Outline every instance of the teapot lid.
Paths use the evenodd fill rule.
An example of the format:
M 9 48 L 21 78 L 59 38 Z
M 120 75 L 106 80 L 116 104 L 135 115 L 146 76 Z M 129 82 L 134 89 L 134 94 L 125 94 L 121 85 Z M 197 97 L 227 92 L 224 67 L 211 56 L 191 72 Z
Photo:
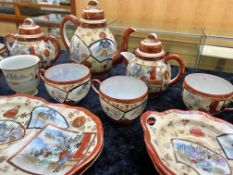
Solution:
M 161 43 L 158 39 L 157 35 L 155 33 L 151 33 L 151 34 L 146 37 L 148 38 L 146 38 L 140 42 L 140 44 L 139 48 L 135 50 L 136 55 L 140 57 L 151 58 L 156 58 L 163 57 L 165 54 Z
M 105 15 L 103 9 L 100 9 L 98 6 L 98 1 L 96 0 L 90 0 L 87 7 L 83 10 L 80 21 L 84 23 L 91 24 L 99 24 L 106 23 Z
M 23 23 L 23 24 L 18 27 L 18 34 L 17 32 L 16 37 L 21 38 L 38 38 L 44 36 L 44 34 L 41 30 L 40 26 L 36 25 L 34 21 L 30 18 L 26 18 Z

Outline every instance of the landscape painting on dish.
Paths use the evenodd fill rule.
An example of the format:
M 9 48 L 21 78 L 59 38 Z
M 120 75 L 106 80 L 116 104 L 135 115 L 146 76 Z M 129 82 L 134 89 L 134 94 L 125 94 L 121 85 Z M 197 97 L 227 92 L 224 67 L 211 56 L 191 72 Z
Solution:
M 203 175 L 211 175 L 216 174 L 214 175 L 220 174 L 229 175 L 232 173 L 228 163 L 226 159 L 221 155 L 215 152 L 208 148 L 192 142 L 188 141 L 189 140 L 172 139 L 171 143 L 172 143 L 173 148 L 175 157 L 177 162 L 185 164 L 193 168 L 198 174 Z
M 46 175 L 55 174 L 64 174 L 68 172 L 78 161 L 73 161 L 73 156 L 80 146 L 82 144 L 85 134 L 66 130 L 52 125 L 48 125 L 43 129 L 28 143 L 17 153 L 7 161 L 12 165 L 26 172 L 40 174 L 48 174 Z
M 46 106 L 38 106 L 33 109 L 31 113 L 31 117 L 27 127 L 29 129 L 41 129 L 46 126 L 46 125 L 50 123 L 54 124 L 59 127 L 64 128 L 69 128 L 69 125 L 67 121 L 64 116 L 54 109 L 50 107 Z
M 14 121 L 8 120 L 0 120 L 0 145 L 2 145 L 10 143 L 18 140 L 24 137 L 25 133 L 25 128 L 19 123 Z

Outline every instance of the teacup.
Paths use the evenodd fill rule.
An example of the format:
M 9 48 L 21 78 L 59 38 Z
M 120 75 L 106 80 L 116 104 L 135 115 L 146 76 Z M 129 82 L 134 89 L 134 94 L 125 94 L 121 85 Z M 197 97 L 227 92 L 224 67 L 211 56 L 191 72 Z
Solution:
M 39 64 L 40 60 L 39 57 L 32 55 L 20 55 L 16 56 L 13 56 L 5 58 L 0 61 L 0 69 L 2 70 L 5 77 L 10 88 L 16 92 L 16 93 L 25 94 L 29 94 L 34 95 L 38 93 L 37 87 L 39 83 Z
M 65 63 L 67 64 L 62 64 L 53 66 L 46 70 L 47 71 L 41 69 L 42 75 L 41 73 L 41 77 L 44 81 L 47 91 L 52 98 L 56 101 L 62 103 L 71 104 L 75 104 L 85 97 L 88 93 L 90 89 L 91 84 L 90 80 L 91 76 L 90 70 L 86 66 L 79 64 L 69 63 Z
M 224 110 L 231 110 L 233 109 L 226 108 L 232 100 L 233 98 L 233 85 L 229 82 L 219 77 L 213 75 L 201 73 L 192 73 L 194 74 L 187 75 L 184 80 L 183 85 L 182 97 L 185 105 L 190 109 L 195 110 L 199 110 L 207 112 L 213 114 L 218 113 Z
M 148 94 L 148 89 L 145 83 L 142 81 L 133 77 L 121 76 L 115 76 L 107 79 L 102 82 L 101 81 L 97 79 L 93 79 L 92 82 L 92 87 L 99 96 L 99 99 L 103 110 L 111 119 L 120 123 L 128 123 L 133 120 L 140 115 L 143 111 L 146 105 Z M 99 89 L 98 91 L 94 85 L 94 83 L 96 83 L 100 84 Z

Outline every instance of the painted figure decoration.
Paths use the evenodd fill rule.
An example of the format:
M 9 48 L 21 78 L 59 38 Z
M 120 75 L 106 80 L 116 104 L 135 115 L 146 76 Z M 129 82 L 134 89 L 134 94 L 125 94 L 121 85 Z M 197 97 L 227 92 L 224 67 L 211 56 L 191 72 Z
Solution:
M 61 35 L 65 45 L 70 53 L 71 60 L 77 63 L 83 64 L 90 68 L 91 72 L 93 76 L 102 76 L 106 74 L 111 68 L 113 64 L 118 63 L 122 60 L 121 57 L 120 52 L 127 51 L 128 47 L 128 41 L 130 33 L 134 32 L 136 30 L 129 28 L 125 31 L 123 35 L 120 49 L 117 52 L 117 46 L 113 35 L 107 26 L 104 11 L 98 7 L 98 0 L 90 0 L 86 9 L 84 9 L 80 20 L 76 17 L 72 15 L 68 15 L 64 16 L 63 20 L 60 26 Z M 72 37 L 71 41 L 69 41 L 66 32 L 67 25 L 69 21 L 75 24 L 77 27 L 76 31 Z
M 81 174 L 92 165 L 101 153 L 103 146 L 103 132 L 102 125 L 99 119 L 87 110 L 83 108 L 76 107 L 72 107 L 64 105 L 51 104 L 39 98 L 31 96 L 20 95 L 0 97 L 0 174 L 9 175 L 16 174 L 25 175 L 30 174 L 63 175 Z
M 148 37 L 141 41 L 139 47 L 135 51 L 135 55 L 131 53 L 127 52 L 122 52 L 121 54 L 125 59 L 127 64 L 126 75 L 135 77 L 142 80 L 147 84 L 148 88 L 149 95 L 157 94 L 162 92 L 172 85 L 176 83 L 182 76 L 184 72 L 185 68 L 183 60 L 181 56 L 174 54 L 170 54 L 166 55 L 163 49 L 162 44 L 158 39 L 157 35 L 155 33 L 151 33 Z M 171 79 L 171 68 L 168 62 L 169 60 L 173 60 L 177 61 L 180 67 L 179 72 L 175 78 Z
M 39 57 L 40 59 L 40 67 L 47 68 L 51 66 L 59 56 L 60 55 L 61 47 L 58 40 L 57 40 L 55 36 L 51 35 L 46 36 L 42 31 L 40 27 L 37 25 L 35 23 L 32 19 L 28 18 L 26 18 L 23 24 L 19 26 L 17 34 L 8 33 L 5 37 L 5 45 L 6 47 L 9 51 L 11 55 L 35 55 Z M 12 45 L 11 44 L 11 40 L 13 40 L 14 41 Z
M 232 160 L 233 156 L 232 146 L 233 140 L 233 125 L 227 122 L 213 117 L 204 112 L 196 111 L 169 110 L 162 112 L 149 111 L 144 113 L 141 118 L 141 122 L 144 132 L 144 141 L 145 141 L 148 153 L 155 167 L 161 174 L 174 175 L 178 174 L 201 175 L 231 175 L 233 172 L 233 164 Z
M 91 74 L 89 68 L 83 65 L 79 64 L 69 63 L 64 63 L 66 64 L 61 64 L 53 66 L 48 69 L 43 71 L 41 69 L 41 79 L 43 79 L 47 91 L 52 98 L 58 102 L 63 103 L 65 103 L 71 105 L 75 105 L 87 95 L 90 89 L 91 83 L 90 78 L 91 80 Z
M 117 122 L 119 123 L 126 124 L 133 121 L 136 118 L 142 113 L 146 106 L 148 94 L 148 89 L 145 83 L 144 82 L 133 77 L 123 76 L 116 76 L 105 79 L 102 83 L 101 81 L 97 79 L 93 79 L 92 82 L 92 87 L 99 96 L 100 103 L 103 110 L 112 120 Z M 96 83 L 100 84 L 99 90 L 96 89 L 95 84 Z
M 211 114 L 215 114 L 221 112 L 225 110 L 232 110 L 231 108 L 227 108 L 232 101 L 233 97 L 233 85 L 229 82 L 224 79 L 221 78 L 213 75 L 201 73 L 194 73 L 186 76 L 183 83 L 182 98 L 184 103 L 188 109 L 196 110 L 200 110 Z

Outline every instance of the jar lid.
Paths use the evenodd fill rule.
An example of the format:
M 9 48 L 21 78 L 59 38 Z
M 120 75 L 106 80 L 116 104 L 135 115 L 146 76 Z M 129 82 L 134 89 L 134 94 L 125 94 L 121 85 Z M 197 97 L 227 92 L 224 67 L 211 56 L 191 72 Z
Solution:
M 98 7 L 98 1 L 96 0 L 90 0 L 87 7 L 83 10 L 80 21 L 84 23 L 91 24 L 97 24 L 106 23 L 105 15 L 103 10 Z
M 140 42 L 139 48 L 135 51 L 138 56 L 150 58 L 156 58 L 161 57 L 165 55 L 165 53 L 163 49 L 162 44 L 158 39 L 157 35 L 155 33 L 151 33 L 151 34 L 146 37 L 148 38 L 146 38 Z
M 18 34 L 17 32 L 16 37 L 21 38 L 38 38 L 44 36 L 44 34 L 41 30 L 40 26 L 36 25 L 34 21 L 30 18 L 26 18 L 23 23 L 23 24 L 18 27 Z

